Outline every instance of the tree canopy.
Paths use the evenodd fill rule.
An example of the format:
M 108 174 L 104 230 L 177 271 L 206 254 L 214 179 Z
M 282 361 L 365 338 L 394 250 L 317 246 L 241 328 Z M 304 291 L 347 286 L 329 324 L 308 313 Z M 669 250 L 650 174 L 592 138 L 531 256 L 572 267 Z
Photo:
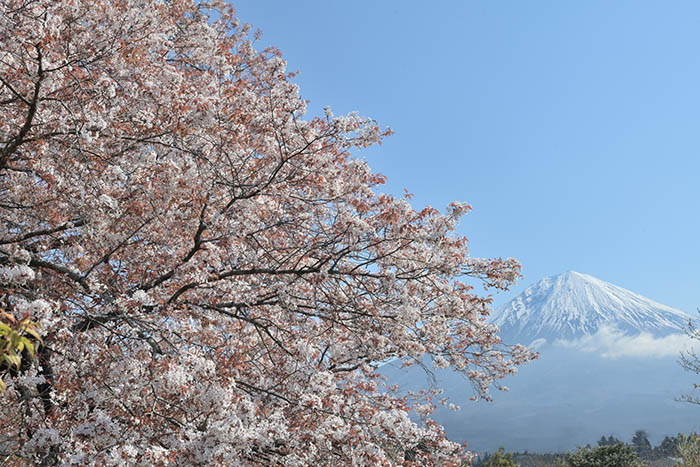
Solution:
M 318 461 L 353 464 L 456 463 L 472 457 L 427 418 L 418 424 L 409 418 L 409 410 L 428 418 L 435 405 L 431 392 L 417 402 L 386 387 L 376 368 L 391 358 L 412 365 L 430 355 L 436 368 L 452 367 L 472 383 L 476 398 L 488 398 L 488 388 L 535 356 L 525 347 L 503 345 L 494 326 L 487 322 L 491 298 L 475 292 L 473 283 L 504 290 L 518 278 L 520 267 L 515 259 L 474 259 L 455 227 L 470 206 L 455 201 L 441 213 L 431 207 L 414 211 L 408 199 L 379 193 L 377 187 L 385 181 L 351 152 L 378 142 L 391 131 L 360 115 L 305 117 L 305 104 L 277 49 L 255 50 L 249 27 L 237 21 L 234 10 L 223 1 L 160 0 L 0 0 L 0 322 L 9 340 L 2 353 L 12 361 L 0 368 L 6 390 L 0 408 L 0 450 L 9 463 L 81 465 L 212 465 L 307 464 Z
M 598 447 L 581 447 L 574 452 L 567 455 L 561 464 L 567 467 L 643 467 L 644 463 L 638 457 L 633 447 L 620 443 L 619 444 L 596 446 Z

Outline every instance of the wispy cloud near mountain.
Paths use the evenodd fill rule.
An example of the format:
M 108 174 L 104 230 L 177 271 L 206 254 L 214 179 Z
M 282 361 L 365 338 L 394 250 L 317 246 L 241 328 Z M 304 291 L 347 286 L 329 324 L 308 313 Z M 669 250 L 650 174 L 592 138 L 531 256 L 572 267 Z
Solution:
M 627 335 L 622 331 L 613 326 L 602 326 L 596 333 L 569 340 L 559 339 L 555 340 L 554 346 L 596 353 L 605 358 L 610 358 L 614 359 L 627 357 L 648 358 L 661 358 L 678 356 L 681 351 L 690 349 L 695 341 L 684 334 L 670 334 L 665 336 L 657 337 L 648 332 L 642 332 L 636 335 Z

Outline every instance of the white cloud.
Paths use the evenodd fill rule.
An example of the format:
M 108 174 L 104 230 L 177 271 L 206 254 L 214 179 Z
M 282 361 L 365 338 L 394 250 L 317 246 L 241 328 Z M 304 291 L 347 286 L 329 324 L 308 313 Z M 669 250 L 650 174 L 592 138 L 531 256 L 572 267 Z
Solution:
M 571 340 L 555 340 L 554 345 L 568 348 L 572 348 L 587 352 L 595 352 L 606 358 L 635 357 L 657 358 L 678 356 L 681 351 L 689 350 L 696 341 L 683 334 L 673 334 L 662 337 L 655 337 L 646 331 L 636 335 L 628 335 L 614 327 L 608 326 L 601 328 L 594 334 Z
M 538 338 L 531 342 L 527 347 L 533 349 L 537 349 L 546 344 L 547 343 L 547 339 L 543 338 Z

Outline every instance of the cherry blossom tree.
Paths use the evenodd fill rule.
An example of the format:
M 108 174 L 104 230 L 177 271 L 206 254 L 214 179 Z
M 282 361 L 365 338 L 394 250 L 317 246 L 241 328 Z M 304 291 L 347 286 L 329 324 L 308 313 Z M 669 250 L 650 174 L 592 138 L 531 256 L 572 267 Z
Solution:
M 516 260 L 470 258 L 466 239 L 455 234 L 457 222 L 470 206 L 452 202 L 443 214 L 430 207 L 416 212 L 405 199 L 379 193 L 376 187 L 385 181 L 352 153 L 389 135 L 372 120 L 356 114 L 305 118 L 305 104 L 277 49 L 255 50 L 255 37 L 225 2 L 182 0 L 0 0 L 0 306 L 1 356 L 0 453 L 7 464 L 66 465 L 337 465 L 451 464 L 470 459 L 470 453 L 448 439 L 429 415 L 436 402 L 399 393 L 385 384 L 376 369 L 393 358 L 409 365 L 432 359 L 433 366 L 462 372 L 478 398 L 488 398 L 488 389 L 535 355 L 523 347 L 502 345 L 495 327 L 487 323 L 490 297 L 477 294 L 469 283 L 504 290 L 520 276 Z M 426 417 L 408 418 L 411 409 Z

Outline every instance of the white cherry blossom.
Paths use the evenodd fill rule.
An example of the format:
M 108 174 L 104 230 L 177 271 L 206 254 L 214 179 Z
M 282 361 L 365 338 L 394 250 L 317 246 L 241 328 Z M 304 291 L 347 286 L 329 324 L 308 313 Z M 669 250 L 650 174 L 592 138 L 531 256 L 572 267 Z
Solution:
M 37 343 L 36 361 L 23 354 L 21 372 L 0 368 L 6 387 L 0 408 L 0 457 L 12 465 L 457 465 L 473 455 L 445 438 L 443 430 L 430 419 L 438 392 L 404 396 L 386 385 L 376 369 L 390 359 L 409 366 L 431 356 L 436 367 L 459 370 L 476 398 L 489 398 L 489 388 L 535 356 L 528 349 L 501 344 L 496 328 L 487 322 L 490 300 L 467 285 L 480 280 L 486 287 L 507 288 L 520 277 L 515 259 L 472 259 L 466 240 L 454 231 L 469 205 L 453 202 L 442 214 L 431 206 L 416 212 L 407 200 L 380 193 L 385 177 L 373 173 L 355 151 L 380 141 L 391 132 L 358 113 L 335 117 L 328 108 L 321 117 L 305 116 L 306 105 L 278 50 L 256 50 L 249 26 L 240 23 L 226 1 L 0 0 L 0 310 L 19 319 L 26 315 L 41 325 L 43 344 Z

